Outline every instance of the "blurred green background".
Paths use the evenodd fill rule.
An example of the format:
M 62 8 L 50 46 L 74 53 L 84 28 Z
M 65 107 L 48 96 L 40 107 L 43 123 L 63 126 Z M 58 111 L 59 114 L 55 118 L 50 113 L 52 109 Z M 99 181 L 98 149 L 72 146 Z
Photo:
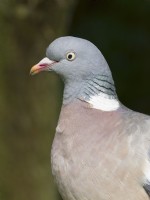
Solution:
M 150 0 L 83 0 L 79 1 L 75 0 L 0 0 L 0 200 L 56 200 L 60 198 L 52 178 L 50 166 L 50 151 L 52 142 L 54 135 L 61 104 L 63 85 L 59 78 L 55 74 L 43 73 L 33 77 L 29 77 L 29 71 L 32 66 L 45 56 L 45 49 L 52 40 L 60 36 L 67 35 L 72 35 L 85 38 L 96 44 L 101 50 L 110 65 L 116 85 L 119 99 L 127 106 L 134 110 L 150 114 L 150 46 Z

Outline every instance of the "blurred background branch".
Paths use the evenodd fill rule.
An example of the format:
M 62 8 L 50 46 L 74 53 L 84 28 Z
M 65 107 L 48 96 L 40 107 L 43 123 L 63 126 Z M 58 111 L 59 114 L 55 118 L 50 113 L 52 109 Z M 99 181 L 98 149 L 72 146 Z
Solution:
M 84 0 L 80 1 L 74 0 L 1 0 L 0 3 L 0 200 L 46 200 L 50 199 L 57 200 L 59 197 L 52 178 L 50 167 L 50 150 L 55 131 L 61 103 L 63 85 L 59 78 L 54 74 L 43 73 L 35 77 L 29 77 L 29 71 L 32 65 L 45 57 L 45 50 L 50 42 L 57 37 L 65 35 L 72 35 L 82 37 L 90 40 L 98 46 L 106 58 L 111 68 L 116 84 L 119 97 L 123 103 L 133 109 L 144 113 L 150 114 L 150 95 L 149 88 L 150 82 L 149 78 L 150 70 L 149 64 L 150 40 L 150 0 Z

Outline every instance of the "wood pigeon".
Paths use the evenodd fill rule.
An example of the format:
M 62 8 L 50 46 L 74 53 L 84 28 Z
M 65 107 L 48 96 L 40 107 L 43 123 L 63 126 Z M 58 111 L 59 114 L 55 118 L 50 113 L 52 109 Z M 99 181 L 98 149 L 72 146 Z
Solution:
M 62 107 L 55 136 L 52 147 L 51 156 L 52 172 L 63 200 L 150 200 L 150 117 L 148 116 L 131 110 L 122 105 L 117 96 L 114 83 L 110 69 L 105 59 L 97 47 L 87 40 L 70 36 L 58 38 L 51 43 L 47 49 L 46 54 L 47 57 L 31 68 L 30 73 L 33 75 L 42 71 L 53 71 L 60 75 L 65 85 L 64 90 Z

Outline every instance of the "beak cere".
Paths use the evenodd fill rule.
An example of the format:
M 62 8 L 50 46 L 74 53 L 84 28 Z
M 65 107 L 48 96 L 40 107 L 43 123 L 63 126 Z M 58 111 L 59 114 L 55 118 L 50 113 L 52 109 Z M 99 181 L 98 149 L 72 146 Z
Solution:
M 52 60 L 51 60 L 46 57 L 45 58 L 41 60 L 38 64 L 34 65 L 31 69 L 30 72 L 31 75 L 34 75 L 42 71 L 45 71 L 53 65 L 55 65 L 53 64 L 57 62 Z

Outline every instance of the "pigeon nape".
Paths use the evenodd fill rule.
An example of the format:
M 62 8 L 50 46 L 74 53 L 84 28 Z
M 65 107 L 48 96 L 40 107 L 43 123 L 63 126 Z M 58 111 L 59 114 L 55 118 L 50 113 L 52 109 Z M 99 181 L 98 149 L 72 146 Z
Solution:
M 31 76 L 42 71 L 53 71 L 61 77 L 64 83 L 64 89 L 62 106 L 51 151 L 51 162 L 53 175 L 63 200 L 145 200 L 149 200 L 150 196 L 150 120 L 149 116 L 131 110 L 124 106 L 119 100 L 117 95 L 115 86 L 110 69 L 104 57 L 98 48 L 88 40 L 70 36 L 61 37 L 53 41 L 48 47 L 46 51 L 46 57 L 30 69 Z

